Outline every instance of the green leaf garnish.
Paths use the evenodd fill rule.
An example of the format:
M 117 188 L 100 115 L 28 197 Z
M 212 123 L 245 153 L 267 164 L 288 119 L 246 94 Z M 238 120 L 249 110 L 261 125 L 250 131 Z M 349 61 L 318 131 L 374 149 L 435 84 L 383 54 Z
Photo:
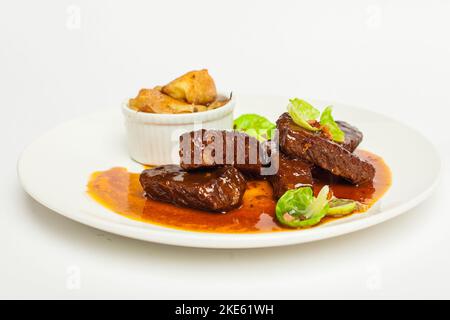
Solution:
M 244 114 L 234 120 L 234 129 L 237 130 L 242 131 L 249 135 L 254 137 L 261 141 L 268 140 L 272 139 L 272 132 L 276 127 L 276 125 L 268 120 L 268 119 L 262 116 L 255 114 Z
M 364 205 L 354 200 L 346 199 L 339 199 L 334 197 L 330 200 L 328 199 L 329 191 L 329 186 L 324 186 L 321 190 L 316 198 L 315 198 L 311 187 L 302 187 L 297 189 L 289 190 L 278 200 L 276 207 L 276 216 L 279 222 L 290 227 L 309 227 L 317 224 L 326 216 L 339 216 L 351 214 Z
M 341 143 L 345 141 L 345 134 L 334 120 L 333 116 L 332 115 L 332 108 L 333 107 L 329 106 L 322 112 L 320 119 L 320 123 L 324 128 L 325 126 L 331 135 L 333 140 Z
M 328 200 L 329 186 L 324 186 L 321 190 L 316 198 L 314 197 L 312 187 L 304 187 L 292 190 L 289 190 L 278 200 L 276 208 L 276 215 L 278 220 L 283 224 L 292 227 L 305 227 L 312 226 L 320 222 L 327 213 L 329 208 Z
M 358 208 L 359 204 L 358 202 L 353 200 L 347 199 L 342 199 L 334 198 L 329 201 L 329 209 L 327 215 L 333 216 L 338 215 L 346 215 L 352 213 Z
M 320 131 L 321 129 L 310 124 L 310 121 L 315 121 L 320 115 L 320 125 L 328 131 L 334 141 L 341 143 L 345 141 L 345 133 L 343 132 L 335 121 L 332 115 L 332 107 L 328 106 L 322 113 L 307 102 L 298 98 L 294 98 L 289 100 L 290 102 L 288 106 L 288 112 L 296 124 L 308 130 L 313 131 Z
M 320 129 L 312 126 L 307 121 L 316 120 L 319 116 L 321 112 L 314 107 L 306 101 L 296 98 L 288 100 L 290 101 L 288 108 L 288 112 L 296 124 L 308 130 L 313 131 L 319 131 Z

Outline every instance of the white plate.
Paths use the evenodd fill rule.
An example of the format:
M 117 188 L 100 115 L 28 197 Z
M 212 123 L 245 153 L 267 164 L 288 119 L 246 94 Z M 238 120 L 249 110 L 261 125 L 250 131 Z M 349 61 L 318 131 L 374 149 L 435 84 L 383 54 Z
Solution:
M 133 172 L 140 172 L 143 168 L 129 159 L 125 144 L 125 135 L 122 116 L 119 108 L 105 112 L 97 113 L 63 124 L 38 139 L 24 151 L 18 165 L 19 176 L 24 188 L 34 199 L 56 212 L 81 223 L 116 234 L 143 240 L 173 245 L 209 248 L 249 248 L 279 246 L 309 242 L 341 235 L 369 227 L 392 218 L 411 209 L 430 195 L 438 180 L 440 169 L 440 160 L 436 151 L 430 142 L 415 130 L 385 116 L 363 109 L 335 103 L 334 113 L 336 118 L 345 120 L 358 127 L 364 132 L 365 138 L 361 148 L 382 156 L 392 170 L 393 180 L 392 187 L 382 199 L 366 213 L 328 223 L 312 229 L 295 231 L 251 234 L 226 234 L 182 231 L 131 220 L 112 212 L 93 201 L 85 192 L 87 182 L 92 172 L 119 166 L 124 167 Z M 238 113 L 260 113 L 274 121 L 285 109 L 287 98 L 268 96 L 238 97 L 236 109 Z M 331 103 L 312 101 L 317 106 L 321 108 Z

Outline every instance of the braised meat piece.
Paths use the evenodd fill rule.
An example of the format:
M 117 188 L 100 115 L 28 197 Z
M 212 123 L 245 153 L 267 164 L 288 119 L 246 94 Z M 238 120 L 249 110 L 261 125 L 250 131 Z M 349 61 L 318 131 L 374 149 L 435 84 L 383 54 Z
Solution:
M 304 186 L 312 186 L 313 182 L 312 171 L 313 165 L 310 163 L 301 159 L 291 158 L 280 153 L 279 159 L 279 163 L 277 173 L 274 175 L 269 177 L 268 179 L 272 185 L 274 197 L 278 200 L 286 191 Z
M 140 177 L 140 181 L 147 197 L 154 200 L 166 202 L 181 206 L 216 212 L 226 212 L 241 205 L 243 196 L 246 188 L 246 181 L 242 174 L 236 169 L 230 166 L 223 167 L 211 170 L 190 172 L 187 172 L 178 166 L 174 165 L 166 165 L 151 169 L 145 170 Z
M 336 121 L 336 122 L 340 128 L 345 134 L 345 140 L 342 146 L 349 151 L 352 152 L 357 148 L 362 141 L 363 137 L 363 136 L 362 132 L 357 129 L 358 128 L 352 126 L 346 122 L 342 121 Z
M 231 165 L 235 167 L 246 174 L 259 174 L 262 166 L 267 165 L 270 161 L 267 146 L 256 139 L 244 133 L 236 131 L 206 130 L 202 130 L 187 132 L 180 136 L 180 157 L 181 161 L 180 166 L 186 170 L 193 170 L 201 168 L 208 168 L 226 165 Z
M 360 158 L 349 151 L 356 143 L 343 144 L 335 142 L 329 139 L 321 132 L 313 132 L 296 125 L 288 113 L 284 113 L 277 121 L 277 127 L 279 131 L 281 151 L 290 156 L 300 158 L 308 161 L 322 168 L 355 184 L 362 184 L 373 180 L 375 173 L 374 167 L 369 163 L 360 159 Z

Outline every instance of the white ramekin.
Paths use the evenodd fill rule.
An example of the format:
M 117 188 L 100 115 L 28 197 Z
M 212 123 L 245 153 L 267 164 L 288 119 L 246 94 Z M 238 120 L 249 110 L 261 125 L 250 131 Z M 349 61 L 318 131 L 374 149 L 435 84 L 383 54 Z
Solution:
M 196 113 L 176 114 L 157 114 L 140 112 L 133 110 L 128 107 L 128 103 L 123 103 L 122 110 L 124 115 L 127 134 L 127 140 L 129 152 L 132 159 L 142 164 L 147 165 L 179 164 L 179 136 L 186 132 L 202 129 L 207 129 L 230 130 L 233 126 L 233 114 L 236 102 L 234 95 L 227 104 L 214 110 Z

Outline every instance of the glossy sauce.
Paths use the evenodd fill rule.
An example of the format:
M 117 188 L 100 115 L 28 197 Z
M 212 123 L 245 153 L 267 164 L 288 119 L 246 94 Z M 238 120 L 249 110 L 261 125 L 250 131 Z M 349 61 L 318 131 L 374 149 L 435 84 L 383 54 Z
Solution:
M 88 185 L 88 194 L 100 204 L 119 214 L 131 219 L 178 229 L 209 232 L 234 233 L 268 232 L 277 231 L 296 230 L 284 227 L 277 223 L 275 215 L 276 202 L 272 197 L 272 186 L 266 181 L 249 181 L 243 200 L 243 205 L 239 208 L 225 214 L 211 213 L 188 208 L 182 208 L 166 203 L 146 199 L 142 188 L 139 182 L 139 173 L 129 173 L 125 168 L 115 168 L 105 171 L 97 172 L 92 175 Z M 328 184 L 336 197 L 356 200 L 370 207 L 388 190 L 391 184 L 391 171 L 381 158 L 367 151 L 355 151 L 359 156 L 374 165 L 376 173 L 373 183 L 359 186 L 354 186 L 324 173 L 319 173 L 314 184 L 316 194 L 324 184 Z M 320 224 L 340 218 L 325 217 Z

